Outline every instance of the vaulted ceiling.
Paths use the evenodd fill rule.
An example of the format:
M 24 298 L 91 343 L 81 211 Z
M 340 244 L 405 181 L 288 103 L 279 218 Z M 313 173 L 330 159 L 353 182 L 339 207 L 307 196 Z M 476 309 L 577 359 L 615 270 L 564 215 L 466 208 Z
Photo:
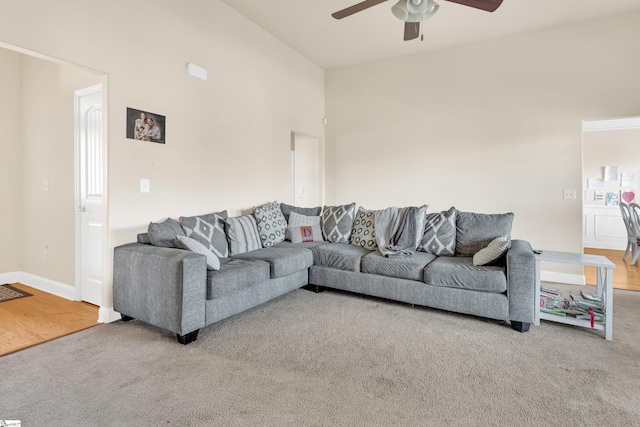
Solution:
M 362 0 L 223 0 L 228 5 L 324 69 L 338 68 L 356 64 L 370 62 L 480 41 L 492 38 L 612 15 L 640 10 L 640 0 L 505 0 L 496 12 L 490 13 L 444 0 L 436 0 L 441 7 L 432 18 L 422 23 L 423 40 L 403 41 L 404 24 L 390 12 L 395 0 L 388 1 L 341 20 L 336 20 L 330 15 Z

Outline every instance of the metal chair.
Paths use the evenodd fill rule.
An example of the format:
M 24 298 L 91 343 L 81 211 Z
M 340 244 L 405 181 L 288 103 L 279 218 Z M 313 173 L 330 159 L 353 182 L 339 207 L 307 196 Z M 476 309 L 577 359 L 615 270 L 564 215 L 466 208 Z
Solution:
M 624 260 L 631 250 L 632 258 L 630 265 L 634 265 L 636 262 L 640 254 L 640 250 L 639 246 L 640 242 L 640 205 L 635 203 L 627 204 L 621 201 L 619 205 L 628 236 L 628 241 L 626 249 L 622 258 Z

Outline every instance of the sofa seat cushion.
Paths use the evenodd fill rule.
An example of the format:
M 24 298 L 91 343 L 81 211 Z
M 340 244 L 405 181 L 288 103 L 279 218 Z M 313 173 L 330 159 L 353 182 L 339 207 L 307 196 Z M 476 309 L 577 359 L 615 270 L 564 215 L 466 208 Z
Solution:
M 255 260 L 266 261 L 270 266 L 270 277 L 273 278 L 283 277 L 308 268 L 313 264 L 313 256 L 310 250 L 304 248 L 288 247 L 271 247 L 233 256 L 234 259 Z
M 269 263 L 262 261 L 257 261 L 226 258 L 220 260 L 220 270 L 214 271 L 207 271 L 207 299 L 215 299 L 223 297 L 245 288 L 267 281 L 270 277 L 270 267 Z
M 424 270 L 424 282 L 431 285 L 446 287 L 468 289 L 472 290 L 496 293 L 502 293 L 506 291 L 507 287 L 505 268 L 500 266 L 473 266 L 473 257 L 439 257 L 426 266 Z
M 361 269 L 363 273 L 367 273 L 412 280 L 423 281 L 423 269 L 437 257 L 431 253 L 419 252 L 415 252 L 412 256 L 404 257 L 396 257 L 388 258 L 384 256 L 378 251 L 373 251 L 363 257 L 361 263 Z
M 336 269 L 356 272 L 360 272 L 360 266 L 362 257 L 372 252 L 367 249 L 347 243 L 330 243 L 312 248 L 314 265 L 327 267 Z
M 293 243 L 290 241 L 284 241 L 280 243 L 279 243 L 273 247 L 280 248 L 280 247 L 285 248 L 304 248 L 311 249 L 322 245 L 329 244 L 329 242 L 325 241 L 306 242 L 298 243 Z

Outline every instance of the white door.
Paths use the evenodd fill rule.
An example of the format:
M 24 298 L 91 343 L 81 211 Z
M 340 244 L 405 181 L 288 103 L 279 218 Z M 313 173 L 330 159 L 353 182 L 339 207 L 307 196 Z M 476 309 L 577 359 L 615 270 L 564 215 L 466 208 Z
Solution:
M 100 306 L 102 299 L 101 265 L 102 261 L 102 232 L 103 212 L 102 205 L 103 183 L 102 130 L 102 85 L 97 85 L 75 92 L 76 112 L 76 234 L 76 296 L 82 300 Z
M 321 165 L 320 140 L 303 134 L 293 133 L 293 152 L 294 172 L 293 205 L 301 207 L 315 207 L 321 204 Z

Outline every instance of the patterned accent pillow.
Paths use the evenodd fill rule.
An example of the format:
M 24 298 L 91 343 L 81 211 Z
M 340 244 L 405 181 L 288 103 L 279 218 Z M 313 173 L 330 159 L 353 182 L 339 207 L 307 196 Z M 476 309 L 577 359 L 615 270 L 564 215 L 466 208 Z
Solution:
M 206 258 L 207 270 L 220 270 L 220 261 L 218 257 L 211 251 L 198 241 L 194 239 L 184 236 L 177 236 L 176 240 L 183 249 L 192 251 L 192 252 L 204 255 Z
M 149 240 L 152 245 L 160 247 L 175 248 L 176 246 L 173 240 L 178 236 L 184 236 L 185 234 L 183 230 L 175 220 L 169 218 L 161 223 L 155 223 L 151 222 L 148 227 L 148 236 Z
M 375 229 L 374 225 L 375 211 L 362 208 L 364 207 L 359 207 L 354 219 L 351 240 L 351 244 L 362 247 L 369 250 L 375 250 L 377 247 L 375 236 Z
M 323 241 L 323 237 L 319 223 L 314 225 L 310 225 L 296 226 L 289 227 L 291 238 L 292 243 L 299 243 L 314 242 Z
M 224 231 L 224 223 L 227 216 L 227 211 L 209 214 L 200 216 L 186 217 L 180 217 L 180 223 L 186 235 L 202 244 L 220 258 L 228 258 L 229 252 L 227 238 Z
M 455 254 L 456 232 L 456 211 L 455 207 L 451 207 L 448 211 L 444 211 L 439 213 L 431 213 L 426 215 L 424 233 L 418 248 L 419 251 L 428 252 L 438 256 L 452 256 Z
M 288 222 L 288 227 L 286 231 L 286 240 L 292 240 L 290 236 L 290 228 L 295 227 L 305 226 L 320 225 L 320 216 L 309 216 L 295 212 L 296 211 L 291 211 L 289 215 Z
M 257 250 L 262 248 L 261 240 L 258 231 L 256 221 L 253 215 L 246 215 L 240 217 L 228 218 L 225 223 L 225 230 L 229 243 L 230 255 L 235 255 Z
M 328 241 L 334 243 L 340 242 L 343 243 L 349 243 L 355 215 L 355 202 L 348 205 L 334 206 L 325 206 L 322 212 L 321 219 L 321 226 L 324 238 Z
M 258 231 L 263 247 L 267 248 L 284 241 L 287 224 L 277 201 L 261 206 L 253 208 L 253 214 L 256 220 Z
M 500 236 L 489 243 L 489 245 L 473 255 L 473 266 L 480 266 L 488 264 L 496 260 L 501 257 L 510 246 L 510 241 L 509 236 Z

